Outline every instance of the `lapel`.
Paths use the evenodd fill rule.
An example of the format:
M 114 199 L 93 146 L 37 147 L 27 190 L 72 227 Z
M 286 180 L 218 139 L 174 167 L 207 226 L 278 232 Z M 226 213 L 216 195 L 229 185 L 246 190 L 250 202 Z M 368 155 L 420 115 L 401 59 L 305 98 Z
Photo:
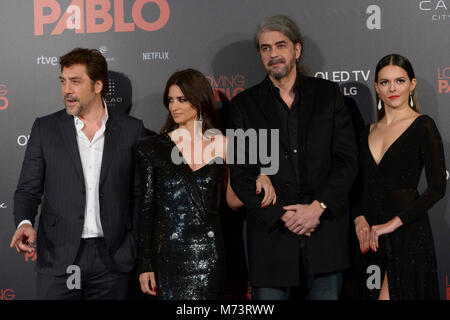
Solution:
M 183 181 L 184 185 L 194 204 L 204 221 L 206 216 L 205 207 L 199 190 L 197 186 L 197 182 L 193 178 L 193 172 L 183 158 L 183 162 L 178 165 L 172 161 L 171 156 L 174 147 L 178 153 L 179 151 L 175 144 L 165 132 L 162 136 L 162 143 L 164 144 L 161 149 L 165 160 L 169 165 L 170 169 Z
M 104 145 L 100 175 L 100 179 L 99 183 L 100 187 L 101 187 L 104 180 L 111 165 L 112 160 L 117 153 L 116 150 L 119 144 L 119 140 L 121 132 L 121 129 L 118 123 L 117 115 L 110 107 L 108 110 L 108 119 L 105 128 L 105 136 Z
M 273 94 L 272 94 L 269 82 L 270 80 L 268 75 L 259 86 L 259 91 L 257 99 L 261 102 L 258 105 L 264 116 L 268 124 L 268 128 L 273 129 L 278 129 L 280 134 L 280 144 L 285 150 L 289 149 L 287 144 L 288 138 L 287 132 L 284 129 L 280 128 L 280 121 L 281 121 L 276 112 L 274 112 L 273 107 L 277 105 L 274 100 Z
M 298 83 L 298 87 L 300 96 L 300 101 L 299 105 L 300 109 L 299 130 L 299 141 L 301 146 L 307 146 L 307 141 L 309 130 L 309 125 L 310 125 L 314 107 L 315 99 L 312 89 L 310 85 L 305 77 L 299 74 L 297 79 Z
M 64 110 L 60 115 L 60 121 L 58 121 L 59 131 L 60 129 L 62 140 L 63 140 L 71 159 L 74 166 L 76 172 L 77 172 L 84 185 L 84 176 L 82 168 L 78 145 L 76 135 L 76 130 L 74 122 L 74 117 L 69 115 Z

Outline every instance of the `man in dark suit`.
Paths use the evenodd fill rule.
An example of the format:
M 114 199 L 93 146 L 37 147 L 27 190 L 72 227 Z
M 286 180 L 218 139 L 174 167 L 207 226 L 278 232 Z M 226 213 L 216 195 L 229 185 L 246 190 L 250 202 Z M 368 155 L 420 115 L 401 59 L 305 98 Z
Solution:
M 292 20 L 285 16 L 268 17 L 260 24 L 255 37 L 255 44 L 268 75 L 263 82 L 242 92 L 231 101 L 230 112 L 231 128 L 245 130 L 256 129 L 259 146 L 266 144 L 273 160 L 269 170 L 266 162 L 259 157 L 256 164 L 236 162 L 231 168 L 231 186 L 247 208 L 247 229 L 249 270 L 254 299 L 287 299 L 292 288 L 303 284 L 307 287 L 306 299 L 338 299 L 342 284 L 342 271 L 350 266 L 348 242 L 348 194 L 357 173 L 357 153 L 351 118 L 337 84 L 326 80 L 308 77 L 300 73 L 297 65 L 302 49 L 302 40 L 298 28 Z M 277 203 L 261 209 L 261 195 L 255 193 L 255 180 L 258 175 L 276 167 L 278 171 L 270 176 L 277 195 Z M 246 145 L 245 150 L 252 150 L 247 139 L 234 133 L 241 145 Z M 276 149 L 270 144 L 275 129 L 280 131 Z M 262 130 L 270 132 L 267 136 L 261 134 Z M 246 159 L 251 159 L 252 155 L 247 152 Z M 234 151 L 238 153 L 243 151 L 238 148 Z
M 126 114 L 107 107 L 103 99 L 108 91 L 108 72 L 106 59 L 96 50 L 77 48 L 60 58 L 61 72 L 60 80 L 65 109 L 49 115 L 36 119 L 33 125 L 14 199 L 14 217 L 17 228 L 11 242 L 11 247 L 15 246 L 18 252 L 34 251 L 32 244 L 37 238 L 37 299 L 123 299 L 127 296 L 128 274 L 134 267 L 136 259 L 137 219 L 140 194 L 138 171 L 135 166 L 134 146 L 142 138 L 144 131 L 143 122 Z M 40 203 L 42 202 L 37 233 L 33 227 Z

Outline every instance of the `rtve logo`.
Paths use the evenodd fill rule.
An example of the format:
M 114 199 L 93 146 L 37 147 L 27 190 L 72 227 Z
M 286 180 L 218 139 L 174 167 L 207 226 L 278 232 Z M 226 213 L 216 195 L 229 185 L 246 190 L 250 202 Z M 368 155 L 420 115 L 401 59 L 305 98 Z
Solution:
M 440 94 L 443 94 L 450 93 L 450 67 L 448 66 L 443 68 L 438 68 L 438 90 Z
M 134 0 L 126 2 L 133 2 L 132 6 L 131 17 L 134 22 L 125 22 L 126 18 L 124 15 L 124 0 L 72 0 L 70 4 L 61 15 L 61 7 L 57 0 L 34 0 L 34 35 L 39 36 L 44 35 L 44 25 L 57 23 L 50 35 L 58 35 L 63 33 L 67 29 L 75 30 L 76 34 L 93 33 L 101 33 L 109 31 L 114 23 L 114 32 L 131 32 L 135 31 L 135 26 L 145 31 L 155 31 L 164 27 L 168 22 L 170 15 L 170 9 L 167 0 Z M 148 3 L 153 9 L 160 13 L 156 21 L 146 21 L 143 15 L 143 9 Z M 112 6 L 114 13 L 110 13 Z
M 0 82 L 0 111 L 3 110 L 7 109 L 9 102 L 7 98 L 7 87 L 5 84 L 1 84 Z

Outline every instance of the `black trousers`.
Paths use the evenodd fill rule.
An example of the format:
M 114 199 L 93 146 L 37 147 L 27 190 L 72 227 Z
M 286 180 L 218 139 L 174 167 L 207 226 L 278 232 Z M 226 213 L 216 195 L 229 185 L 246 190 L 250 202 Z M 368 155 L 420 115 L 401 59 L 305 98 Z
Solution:
M 128 290 L 128 284 L 129 274 L 116 271 L 107 250 L 104 238 L 91 238 L 89 239 L 82 239 L 78 254 L 73 266 L 70 267 L 70 272 L 61 276 L 54 276 L 37 273 L 37 279 L 36 283 L 37 293 L 37 299 L 42 300 L 122 300 L 127 298 Z

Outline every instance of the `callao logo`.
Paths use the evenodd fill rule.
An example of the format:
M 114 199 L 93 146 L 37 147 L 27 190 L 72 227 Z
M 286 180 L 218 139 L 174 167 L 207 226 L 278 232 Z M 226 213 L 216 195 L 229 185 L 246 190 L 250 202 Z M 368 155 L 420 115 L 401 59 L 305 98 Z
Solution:
M 224 98 L 230 100 L 234 97 L 240 92 L 244 90 L 245 82 L 246 84 L 245 76 L 240 74 L 229 76 L 230 75 L 211 76 L 205 76 L 210 83 L 212 87 L 214 96 L 217 102 L 220 102 L 224 100 Z
M 438 68 L 438 90 L 440 94 L 446 94 L 450 93 L 450 67 L 445 67 L 443 68 Z
M 9 102 L 7 96 L 7 87 L 5 84 L 1 84 L 0 82 L 0 111 L 3 110 L 7 109 Z
M 424 12 L 428 12 L 430 15 L 432 20 L 436 22 L 443 22 L 445 21 L 450 22 L 450 2 L 447 1 L 449 0 L 422 0 L 424 1 L 419 1 L 419 9 Z
M 94 33 L 102 33 L 108 31 L 114 26 L 114 32 L 135 32 L 136 26 L 140 29 L 146 31 L 156 31 L 164 27 L 167 23 L 170 17 L 170 8 L 167 0 L 127 0 L 126 3 L 132 3 L 131 13 L 131 17 L 125 17 L 124 0 L 72 0 L 70 4 L 63 12 L 61 7 L 57 0 L 34 0 L 34 35 L 39 36 L 44 35 L 44 25 L 54 25 L 50 35 L 57 35 L 62 34 L 66 29 L 71 30 L 75 30 L 75 34 Z M 156 20 L 149 21 L 148 17 L 144 17 L 143 12 L 147 4 L 149 6 L 145 10 L 146 14 L 150 9 L 159 14 Z

